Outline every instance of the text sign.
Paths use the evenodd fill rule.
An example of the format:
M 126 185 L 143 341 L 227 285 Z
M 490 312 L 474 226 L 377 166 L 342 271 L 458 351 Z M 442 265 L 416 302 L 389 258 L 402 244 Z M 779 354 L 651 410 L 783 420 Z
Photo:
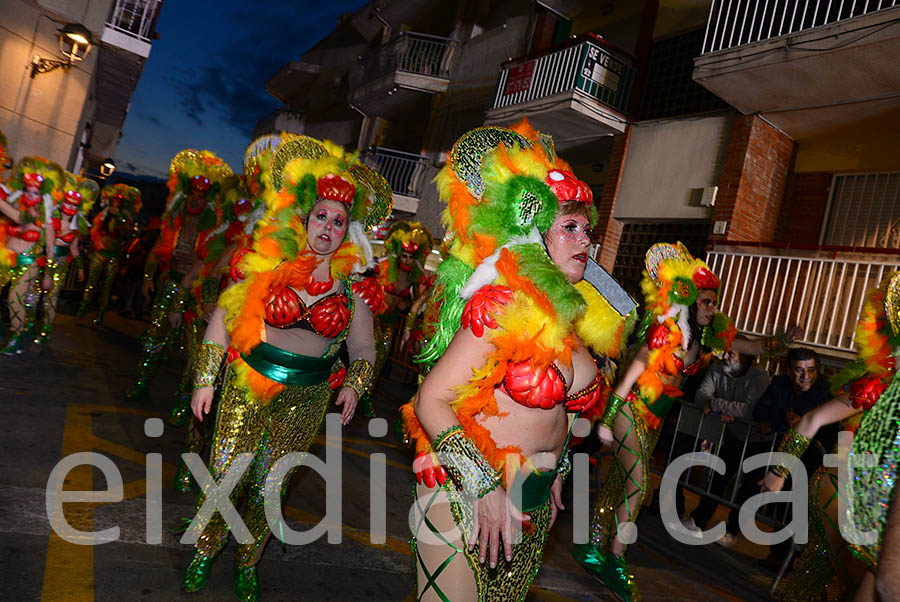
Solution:
M 597 47 L 592 45 L 588 45 L 587 50 L 587 54 L 584 61 L 581 74 L 585 78 L 614 92 L 618 90 L 620 78 L 625 68 L 625 64 L 621 61 Z
M 526 63 L 512 67 L 508 71 L 507 79 L 504 89 L 504 96 L 526 91 L 529 89 L 533 78 L 536 62 L 532 60 Z

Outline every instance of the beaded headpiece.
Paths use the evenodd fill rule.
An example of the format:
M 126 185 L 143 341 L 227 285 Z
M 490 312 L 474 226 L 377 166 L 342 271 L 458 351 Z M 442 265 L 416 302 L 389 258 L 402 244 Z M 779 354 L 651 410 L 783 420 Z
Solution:
M 28 201 L 24 194 L 26 186 L 38 186 L 46 211 L 50 211 L 63 199 L 64 170 L 56 164 L 42 157 L 25 157 L 14 165 L 8 183 L 8 187 L 11 192 L 7 201 L 14 204 L 18 199 L 21 203 L 20 209 L 23 210 L 30 206 L 35 206 L 37 202 Z
M 384 244 L 387 257 L 389 273 L 397 269 L 400 255 L 404 252 L 410 253 L 413 257 L 413 264 L 409 279 L 414 283 L 418 283 L 424 275 L 424 264 L 434 244 L 432 235 L 428 228 L 418 222 L 399 221 L 393 224 L 388 230 L 384 240 Z M 395 279 L 396 274 L 389 274 L 390 278 Z
M 73 216 L 80 212 L 83 216 L 89 214 L 100 193 L 100 188 L 96 181 L 66 171 L 65 174 L 64 198 L 58 209 L 65 215 Z
M 105 185 L 101 191 L 101 202 L 104 207 L 108 207 L 115 206 L 119 211 L 124 213 L 133 219 L 140 211 L 142 207 L 141 191 L 138 188 L 121 183 Z
M 197 213 L 208 212 L 205 221 L 208 222 L 221 195 L 224 180 L 232 176 L 232 170 L 225 162 L 210 151 L 191 149 L 185 149 L 176 154 L 170 164 L 168 185 L 169 193 L 164 219 L 172 220 L 183 212 L 186 207 L 185 200 L 188 195 L 195 194 L 203 195 L 207 206 L 198 209 Z

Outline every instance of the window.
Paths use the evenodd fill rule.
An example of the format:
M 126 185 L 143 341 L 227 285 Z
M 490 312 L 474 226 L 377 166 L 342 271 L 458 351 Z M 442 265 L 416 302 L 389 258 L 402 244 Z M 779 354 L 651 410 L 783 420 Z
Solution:
M 900 248 L 900 172 L 888 173 L 835 175 L 832 186 L 831 196 L 822 243 L 826 245 L 870 247 L 877 248 Z

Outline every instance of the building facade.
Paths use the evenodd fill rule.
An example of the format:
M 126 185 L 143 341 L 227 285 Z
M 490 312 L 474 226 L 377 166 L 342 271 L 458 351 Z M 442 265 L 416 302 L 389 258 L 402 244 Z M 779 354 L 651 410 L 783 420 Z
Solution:
M 8 0 L 0 13 L 0 80 L 0 129 L 7 135 L 12 159 L 34 155 L 47 157 L 73 172 L 95 171 L 104 159 L 114 156 L 131 98 L 150 52 L 162 0 Z M 61 53 L 60 30 L 68 26 L 82 26 L 90 33 L 91 48 L 82 61 L 70 62 Z

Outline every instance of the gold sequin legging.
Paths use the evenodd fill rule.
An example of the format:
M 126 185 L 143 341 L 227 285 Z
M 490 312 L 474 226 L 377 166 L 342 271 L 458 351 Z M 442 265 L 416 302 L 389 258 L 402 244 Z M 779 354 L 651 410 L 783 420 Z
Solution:
M 305 453 L 321 428 L 330 398 L 330 390 L 327 382 L 308 386 L 288 386 L 266 404 L 251 400 L 244 389 L 237 385 L 233 371 L 229 368 L 225 378 L 217 414 L 209 469 L 217 482 L 221 480 L 240 453 L 252 453 L 255 457 L 232 494 L 232 502 L 237 503 L 243 495 L 247 499 L 241 516 L 255 540 L 252 544 L 238 544 L 235 554 L 235 565 L 240 566 L 252 566 L 257 563 L 271 533 L 265 516 L 263 490 L 268 471 L 278 459 L 290 453 Z M 217 512 L 195 544 L 196 551 L 207 557 L 215 556 L 227 543 L 229 531 L 225 522 Z M 282 490 L 282 496 L 290 481 L 290 474 L 285 478 Z

